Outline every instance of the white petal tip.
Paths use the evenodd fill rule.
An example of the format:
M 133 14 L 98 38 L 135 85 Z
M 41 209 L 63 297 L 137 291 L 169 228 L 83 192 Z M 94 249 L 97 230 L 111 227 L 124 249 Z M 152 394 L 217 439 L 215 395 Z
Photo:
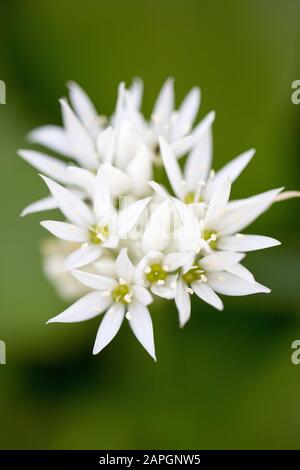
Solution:
M 25 209 L 23 210 L 22 211 L 19 216 L 22 217 L 26 216 L 28 213 L 29 212 Z
M 72 88 L 73 86 L 77 86 L 77 83 L 72 80 L 68 80 L 66 83 L 66 85 L 68 88 Z
M 16 153 L 18 153 L 16 154 L 22 158 L 24 158 L 25 153 L 26 155 L 26 150 L 24 149 L 18 149 Z
M 52 180 L 46 176 L 40 173 L 37 174 L 44 180 L 44 181 L 48 186 L 48 182 L 51 182 Z
M 96 348 L 94 346 L 92 353 L 95 357 L 97 355 L 104 349 L 103 347 L 99 348 L 100 347 Z
M 259 287 L 258 293 L 263 293 L 267 294 L 271 293 L 271 289 L 267 287 L 261 285 L 257 286 Z
M 210 118 L 211 122 L 215 122 L 214 121 L 216 117 L 216 113 L 215 111 L 211 111 L 208 115 Z

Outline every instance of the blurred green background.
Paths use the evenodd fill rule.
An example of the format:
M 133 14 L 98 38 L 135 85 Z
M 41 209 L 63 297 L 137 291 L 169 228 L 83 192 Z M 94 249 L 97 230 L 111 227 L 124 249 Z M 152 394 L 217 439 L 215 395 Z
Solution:
M 79 324 L 44 326 L 47 320 L 66 306 L 43 275 L 38 246 L 45 233 L 39 225 L 40 214 L 20 219 L 19 214 L 25 205 L 47 193 L 36 172 L 16 156 L 16 149 L 27 145 L 24 136 L 34 127 L 48 123 L 60 123 L 58 98 L 66 94 L 65 83 L 71 79 L 81 84 L 94 100 L 100 113 L 111 114 L 115 103 L 117 84 L 123 79 L 129 84 L 133 76 L 141 76 L 145 83 L 144 112 L 149 113 L 160 87 L 167 76 L 175 76 L 178 103 L 193 85 L 200 85 L 203 96 L 200 116 L 213 109 L 217 112 L 214 134 L 215 169 L 253 145 L 257 150 L 256 157 L 234 186 L 233 197 L 242 197 L 283 185 L 290 189 L 300 188 L 300 107 L 291 103 L 291 82 L 300 78 L 299 40 L 300 4 L 298 0 L 224 0 L 206 2 L 197 0 L 92 1 L 58 0 L 43 2 L 38 0 L 0 1 L 0 79 L 6 80 L 8 104 L 0 106 L 1 195 L 1 227 L 0 338 L 7 342 L 7 365 L 0 366 L 0 446 L 4 449 L 83 449 L 252 448 L 300 448 L 300 368 L 291 364 L 291 342 L 300 337 L 299 232 L 299 199 L 276 205 L 247 231 L 280 238 L 283 246 L 249 255 L 245 263 L 261 282 L 271 287 L 273 293 L 240 298 L 225 298 L 225 311 L 220 313 L 200 302 L 194 302 L 192 319 L 182 332 L 178 327 L 177 314 L 170 302 L 152 308 L 158 359 L 157 365 L 145 354 L 125 324 L 118 336 L 101 355 L 94 357 L 91 352 L 98 324 L 98 319 Z

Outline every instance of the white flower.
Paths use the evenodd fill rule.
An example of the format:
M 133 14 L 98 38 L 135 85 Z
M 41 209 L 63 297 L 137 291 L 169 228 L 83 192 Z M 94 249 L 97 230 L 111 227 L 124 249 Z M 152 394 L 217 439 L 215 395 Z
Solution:
M 236 296 L 242 296 L 257 293 L 267 293 L 271 291 L 268 288 L 256 282 L 250 272 L 238 263 L 243 259 L 244 255 L 231 252 L 218 252 L 202 257 L 195 258 L 192 253 L 190 259 L 183 268 L 178 280 L 175 301 L 178 310 L 180 326 L 183 327 L 190 318 L 191 310 L 191 305 L 190 296 L 194 293 L 205 302 L 219 310 L 223 310 L 223 304 L 217 293 L 225 295 Z
M 39 144 L 52 150 L 60 154 L 73 159 L 85 167 L 89 167 L 93 163 L 95 163 L 94 158 L 96 158 L 95 152 L 94 143 L 99 133 L 104 127 L 103 119 L 99 116 L 97 111 L 91 100 L 80 86 L 73 82 L 69 82 L 69 95 L 73 110 L 64 98 L 60 100 L 64 127 L 51 125 L 43 126 L 32 131 L 29 135 L 30 141 Z
M 161 155 L 168 178 L 174 193 L 178 199 L 185 203 L 189 204 L 203 202 L 208 203 L 211 198 L 214 191 L 220 181 L 224 179 L 229 178 L 231 182 L 234 182 L 250 161 L 255 153 L 253 149 L 246 151 L 227 164 L 215 174 L 211 168 L 212 159 L 211 126 L 209 126 L 201 138 L 189 154 L 187 158 L 183 173 L 171 147 L 164 138 L 160 137 L 160 143 Z M 151 186 L 163 197 L 168 197 L 167 191 L 155 182 L 150 182 Z
M 73 193 L 52 180 L 43 176 L 43 178 L 62 212 L 69 222 L 53 221 L 49 220 L 41 222 L 41 225 L 57 237 L 68 241 L 82 243 L 81 247 L 68 256 L 64 264 L 66 270 L 72 269 L 84 266 L 95 261 L 101 255 L 104 248 L 112 249 L 117 248 L 120 238 L 124 238 L 137 222 L 144 209 L 149 202 L 150 198 L 139 200 L 130 205 L 117 213 L 112 203 L 107 181 L 106 166 L 101 166 L 98 171 L 94 195 L 94 206 L 93 210 Z
M 200 104 L 200 90 L 196 87 L 189 92 L 183 101 L 179 109 L 175 111 L 174 100 L 174 90 L 173 79 L 169 77 L 164 84 L 155 103 L 149 122 L 143 118 L 139 110 L 140 102 L 140 93 L 139 95 L 138 104 L 131 90 L 126 91 L 124 85 L 119 88 L 119 97 L 118 101 L 119 107 L 118 118 L 117 122 L 127 119 L 131 120 L 143 141 L 149 148 L 153 154 L 154 161 L 160 162 L 159 145 L 159 137 L 162 136 L 170 143 L 176 156 L 180 157 L 190 150 L 201 137 L 207 127 L 214 121 L 214 112 L 209 113 L 193 130 L 193 126 Z
M 228 202 L 230 193 L 231 185 L 230 180 L 228 177 L 219 181 L 209 202 L 204 216 L 200 219 L 197 212 L 193 207 L 184 205 L 179 205 L 182 221 L 182 226 L 178 231 L 177 236 L 180 249 L 187 250 L 191 249 L 195 252 L 199 252 L 204 249 L 208 251 L 215 250 L 226 250 L 240 252 L 246 252 L 279 245 L 279 241 L 269 237 L 254 235 L 242 234 L 238 233 L 249 225 L 265 211 L 271 206 L 282 189 L 275 189 L 249 198 Z
M 48 238 L 42 241 L 40 249 L 42 256 L 42 267 L 45 275 L 53 284 L 56 291 L 60 297 L 66 301 L 74 301 L 88 292 L 87 288 L 73 278 L 70 272 L 66 272 L 63 267 L 65 258 L 73 251 L 79 248 L 80 245 L 54 238 Z
M 176 292 L 177 280 L 178 275 L 176 272 L 180 266 L 184 265 L 186 261 L 186 255 L 183 253 L 171 253 L 164 255 L 164 253 L 157 251 L 152 251 L 143 257 L 137 266 L 135 280 L 136 278 L 137 283 L 151 289 L 152 293 L 160 297 L 168 299 L 174 298 Z
M 96 340 L 94 345 L 93 354 L 98 354 L 102 349 L 108 345 L 118 332 L 125 316 L 133 332 L 136 337 L 153 359 L 156 361 L 152 322 L 147 306 L 152 302 L 152 298 L 148 290 L 134 282 L 135 270 L 133 265 L 127 256 L 126 249 L 123 248 L 115 261 L 116 277 L 110 277 L 93 274 L 81 271 L 73 271 L 74 277 L 80 282 L 86 286 L 94 290 L 82 298 L 59 315 L 49 320 L 48 323 L 59 322 L 79 322 L 93 318 L 104 312 L 104 316 L 97 333 Z
M 173 79 L 168 79 L 163 86 L 156 101 L 150 119 L 146 119 L 141 112 L 143 82 L 136 78 L 127 90 L 123 82 L 119 86 L 115 110 L 110 117 L 99 116 L 98 112 L 86 93 L 75 83 L 69 82 L 69 103 L 65 98 L 60 100 L 63 122 L 63 126 L 45 126 L 34 130 L 29 136 L 31 140 L 68 159 L 63 161 L 42 151 L 20 150 L 18 155 L 39 171 L 51 194 L 25 208 L 21 215 L 58 208 L 64 217 L 63 221 L 45 220 L 40 224 L 58 239 L 44 245 L 44 271 L 64 298 L 69 297 L 80 299 L 49 322 L 73 322 L 86 320 L 104 313 L 95 342 L 94 353 L 100 352 L 113 338 L 126 317 L 136 337 L 155 360 L 155 353 L 152 322 L 147 306 L 153 301 L 152 295 L 175 301 L 179 314 L 180 325 L 184 326 L 191 316 L 191 296 L 194 292 L 197 297 L 221 311 L 224 307 L 219 295 L 238 296 L 270 291 L 266 287 L 256 282 L 252 274 L 240 263 L 248 252 L 278 245 L 278 241 L 270 237 L 240 233 L 275 202 L 299 196 L 299 192 L 276 189 L 243 199 L 230 201 L 231 186 L 253 157 L 255 150 L 248 150 L 228 163 L 216 173 L 212 169 L 212 126 L 215 116 L 213 111 L 194 126 L 200 103 L 200 90 L 194 87 L 184 99 L 178 110 L 175 109 Z M 174 193 L 170 195 L 157 176 L 161 172 L 154 168 L 155 163 L 162 163 Z M 178 163 L 179 157 L 187 157 L 184 165 Z M 152 188 L 154 197 L 147 197 Z M 87 288 L 93 290 L 84 296 Z

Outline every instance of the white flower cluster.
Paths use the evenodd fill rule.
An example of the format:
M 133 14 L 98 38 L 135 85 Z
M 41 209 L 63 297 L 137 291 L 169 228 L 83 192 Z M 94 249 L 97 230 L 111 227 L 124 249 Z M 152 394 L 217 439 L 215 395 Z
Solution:
M 184 326 L 190 317 L 191 307 L 190 296 L 195 293 L 200 299 L 218 309 L 223 310 L 223 304 L 218 294 L 236 296 L 269 292 L 268 288 L 256 282 L 252 274 L 241 264 L 246 252 L 278 245 L 279 241 L 268 237 L 240 233 L 276 200 L 294 196 L 298 193 L 281 193 L 281 189 L 275 189 L 244 199 L 229 201 L 231 185 L 253 157 L 254 151 L 250 150 L 238 156 L 216 173 L 212 169 L 212 128 L 214 113 L 209 113 L 199 124 L 193 126 L 200 104 L 200 89 L 192 88 L 177 111 L 174 106 L 173 81 L 169 78 L 163 86 L 157 99 L 150 119 L 146 120 L 140 111 L 143 86 L 141 80 L 135 80 L 128 90 L 120 83 L 115 111 L 110 118 L 100 116 L 84 91 L 75 83 L 69 83 L 69 102 L 65 99 L 60 100 L 64 127 L 49 125 L 33 130 L 29 139 L 72 161 L 71 163 L 34 150 L 20 150 L 19 155 L 39 171 L 50 192 L 51 196 L 27 206 L 23 214 L 58 208 L 64 217 L 64 221 L 45 220 L 40 224 L 59 240 L 52 244 L 45 269 L 52 277 L 57 276 L 60 290 L 64 294 L 64 276 L 76 278 L 71 294 L 84 296 L 49 322 L 79 322 L 104 314 L 98 330 L 93 351 L 96 355 L 115 337 L 125 317 L 135 336 L 155 360 L 155 351 L 152 322 L 148 307 L 156 297 L 174 300 L 178 310 L 180 326 Z M 154 181 L 155 167 L 163 164 L 172 194 L 158 181 Z M 61 266 L 58 261 L 62 248 L 68 255 Z M 178 163 L 183 156 L 184 166 Z

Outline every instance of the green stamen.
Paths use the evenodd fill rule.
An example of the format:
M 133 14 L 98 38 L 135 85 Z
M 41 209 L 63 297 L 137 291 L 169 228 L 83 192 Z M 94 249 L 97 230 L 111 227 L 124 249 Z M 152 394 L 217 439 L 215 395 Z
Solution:
M 94 224 L 89 227 L 89 238 L 91 243 L 96 244 L 100 244 L 104 241 L 109 237 L 109 232 L 108 227 L 107 225 L 103 226 L 99 226 L 98 224 Z
M 202 277 L 204 275 L 204 271 L 198 266 L 194 266 L 196 267 L 193 267 L 188 271 L 181 276 L 186 284 L 190 284 L 201 279 L 201 275 Z
M 214 231 L 210 230 L 205 230 L 204 233 L 203 238 L 204 236 L 204 240 L 209 242 L 211 248 L 215 250 L 217 249 L 217 240 L 211 238 L 216 238 L 216 235 Z
M 186 193 L 183 200 L 185 204 L 192 204 L 198 202 L 203 202 L 203 200 L 200 195 L 197 201 L 195 201 L 195 197 L 196 193 L 193 191 Z
M 115 302 L 120 302 L 124 304 L 127 304 L 131 302 L 130 290 L 128 285 L 126 284 L 118 284 L 112 292 L 112 298 L 114 301 Z
M 190 204 L 194 203 L 195 193 L 193 192 L 187 192 L 189 193 L 185 194 L 184 199 L 184 203 L 186 204 Z
M 154 283 L 159 281 L 163 281 L 166 279 L 167 275 L 167 271 L 158 263 L 153 263 L 155 264 L 150 265 L 148 269 L 146 271 L 146 277 L 149 282 Z

